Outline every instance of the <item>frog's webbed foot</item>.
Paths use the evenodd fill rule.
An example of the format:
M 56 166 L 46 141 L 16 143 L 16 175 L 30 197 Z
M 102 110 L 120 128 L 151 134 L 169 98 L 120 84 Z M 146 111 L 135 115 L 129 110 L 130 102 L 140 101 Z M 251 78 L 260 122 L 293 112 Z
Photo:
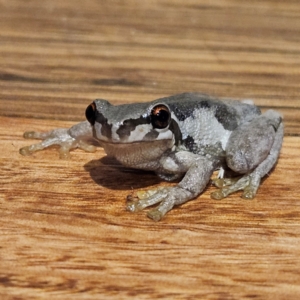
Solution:
M 211 198 L 218 200 L 222 199 L 233 193 L 237 191 L 243 190 L 242 198 L 247 199 L 253 199 L 255 196 L 257 191 L 260 184 L 260 177 L 258 176 L 252 176 L 255 174 L 252 174 L 248 175 L 243 175 L 245 176 L 234 178 L 215 179 L 212 183 L 220 189 L 212 193 L 211 194 Z
M 64 159 L 68 159 L 70 157 L 70 153 L 69 153 L 71 149 L 79 148 L 85 151 L 89 152 L 93 152 L 97 149 L 95 146 L 90 144 L 84 139 L 80 136 L 72 136 L 69 129 L 60 128 L 44 133 L 36 132 L 32 131 L 28 131 L 24 133 L 23 137 L 27 139 L 39 139 L 43 140 L 39 143 L 24 147 L 19 150 L 19 153 L 25 156 L 31 155 L 34 152 L 42 150 L 51 146 L 59 146 L 59 152 L 60 158 Z
M 154 205 L 160 203 L 158 206 L 148 211 L 147 216 L 155 221 L 159 221 L 162 217 L 176 205 L 181 204 L 187 201 L 193 197 L 192 193 L 184 189 L 177 186 L 178 187 L 171 187 L 159 188 L 151 190 L 136 192 L 137 196 L 133 198 L 130 194 L 127 198 L 128 201 L 127 206 L 127 210 L 131 212 L 137 212 L 146 208 Z

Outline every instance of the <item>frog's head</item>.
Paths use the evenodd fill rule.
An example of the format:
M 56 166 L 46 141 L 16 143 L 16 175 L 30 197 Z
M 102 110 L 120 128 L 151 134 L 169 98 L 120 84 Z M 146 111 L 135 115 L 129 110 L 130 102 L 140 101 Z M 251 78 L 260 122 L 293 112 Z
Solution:
M 155 101 L 151 103 L 139 103 L 115 106 L 110 104 L 107 100 L 96 100 L 87 107 L 86 112 L 86 118 L 94 128 L 94 137 L 98 140 L 105 150 L 107 154 L 117 157 L 122 163 L 126 164 L 122 158 L 124 156 L 128 158 L 128 152 L 141 158 L 145 161 L 154 160 L 161 156 L 164 152 L 180 142 L 181 138 L 181 133 L 176 121 L 173 118 L 169 107 L 164 103 Z M 134 160 L 133 156 L 130 160 Z

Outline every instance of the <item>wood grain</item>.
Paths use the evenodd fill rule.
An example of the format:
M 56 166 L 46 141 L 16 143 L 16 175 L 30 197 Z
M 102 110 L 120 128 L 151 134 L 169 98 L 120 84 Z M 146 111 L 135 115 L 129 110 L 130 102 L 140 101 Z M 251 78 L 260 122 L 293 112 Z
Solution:
M 296 1 L 198 1 L 194 0 L 96 1 L 39 1 L 1 0 L 0 5 L 0 153 L 0 299 L 202 299 L 300 299 L 300 155 L 300 3 Z M 57 127 L 67 127 L 84 118 L 85 107 L 95 98 L 105 98 L 116 104 L 139 101 L 145 101 L 185 91 L 200 91 L 222 97 L 251 98 L 264 110 L 272 108 L 282 112 L 285 120 L 285 135 L 283 148 L 276 169 L 266 178 L 253 201 L 243 201 L 238 193 L 220 201 L 210 200 L 211 185 L 199 198 L 173 210 L 160 222 L 156 223 L 146 218 L 145 212 L 131 214 L 125 210 L 125 197 L 133 191 L 167 183 L 161 182 L 151 173 L 127 169 L 105 156 L 101 149 L 94 155 L 75 150 L 70 161 L 59 160 L 57 151 L 51 149 L 26 157 L 19 156 L 18 149 L 31 143 L 21 138 L 25 130 L 47 130 Z

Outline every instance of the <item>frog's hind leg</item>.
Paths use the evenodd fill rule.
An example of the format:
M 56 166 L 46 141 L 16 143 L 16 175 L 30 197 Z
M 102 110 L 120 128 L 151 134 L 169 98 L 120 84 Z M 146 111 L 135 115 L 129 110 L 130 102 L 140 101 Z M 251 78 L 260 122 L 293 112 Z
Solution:
M 242 197 L 246 199 L 253 199 L 255 196 L 260 184 L 261 180 L 273 167 L 275 165 L 279 155 L 282 144 L 283 136 L 283 124 L 280 115 L 276 112 L 271 110 L 255 119 L 238 130 L 231 138 L 232 144 L 227 148 L 228 158 L 227 162 L 231 169 L 240 173 L 244 173 L 244 175 L 237 180 L 231 179 L 224 179 L 224 186 L 221 187 L 221 181 L 216 185 L 222 188 L 210 194 L 213 199 L 221 199 L 226 197 L 230 194 L 243 189 Z M 261 159 L 266 154 L 266 158 L 261 160 Z

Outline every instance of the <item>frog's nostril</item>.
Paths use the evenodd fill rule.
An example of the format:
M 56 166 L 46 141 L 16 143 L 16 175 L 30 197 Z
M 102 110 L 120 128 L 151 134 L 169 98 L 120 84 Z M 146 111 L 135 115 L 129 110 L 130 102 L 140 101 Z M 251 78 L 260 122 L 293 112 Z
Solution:
M 85 111 L 86 118 L 89 122 L 92 126 L 93 125 L 95 124 L 96 116 L 96 107 L 94 102 L 92 103 L 86 108 L 86 113 Z

